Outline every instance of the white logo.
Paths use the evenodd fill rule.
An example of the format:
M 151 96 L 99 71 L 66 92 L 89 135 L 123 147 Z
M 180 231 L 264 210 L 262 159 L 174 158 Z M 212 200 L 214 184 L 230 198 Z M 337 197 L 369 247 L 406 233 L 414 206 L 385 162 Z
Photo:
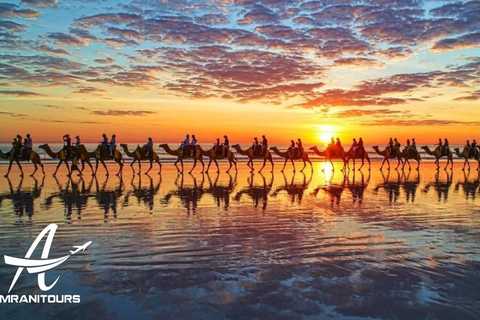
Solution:
M 59 227 L 55 224 L 50 224 L 40 233 L 30 247 L 25 256 L 25 258 L 17 258 L 5 255 L 4 256 L 5 264 L 10 265 L 17 266 L 18 268 L 9 289 L 8 294 L 11 291 L 24 268 L 27 268 L 28 273 L 33 274 L 38 274 L 38 282 L 39 288 L 43 291 L 47 291 L 53 288 L 57 282 L 60 276 L 48 287 L 45 283 L 45 272 L 58 266 L 70 258 L 70 256 L 75 254 L 80 251 L 84 251 L 92 242 L 92 240 L 80 246 L 74 246 L 75 251 L 71 250 L 69 255 L 54 259 L 48 259 L 51 246 L 56 230 Z M 41 240 L 48 232 L 48 236 L 41 255 L 41 260 L 37 260 L 29 259 Z

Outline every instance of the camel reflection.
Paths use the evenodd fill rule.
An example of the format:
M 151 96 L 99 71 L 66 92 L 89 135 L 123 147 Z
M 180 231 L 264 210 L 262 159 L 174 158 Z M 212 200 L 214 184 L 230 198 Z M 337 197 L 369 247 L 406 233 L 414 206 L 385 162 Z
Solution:
M 344 190 L 349 190 L 351 194 L 353 204 L 357 204 L 361 205 L 363 203 L 364 195 L 366 189 L 370 181 L 370 176 L 371 174 L 369 170 L 367 179 L 362 171 L 358 171 L 352 170 L 350 178 L 350 172 L 341 172 L 342 176 L 341 182 L 334 183 L 333 181 L 334 175 L 330 175 L 324 174 L 325 179 L 325 183 L 323 186 L 319 186 L 312 191 L 312 195 L 316 198 L 321 190 L 327 195 L 330 200 L 331 207 L 340 205 L 340 204 Z M 358 179 L 358 174 L 360 176 Z
M 462 182 L 457 182 L 455 186 L 455 192 L 459 192 L 460 188 L 460 186 L 462 190 L 466 200 L 470 199 L 470 198 L 474 201 L 476 197 L 477 191 L 480 192 L 479 185 L 480 187 L 480 171 L 478 171 L 476 179 L 472 181 L 469 181 L 469 179 L 470 171 L 466 172 L 465 170 L 464 172 L 464 181 Z
M 169 205 L 172 197 L 178 197 L 181 202 L 183 207 L 187 208 L 187 213 L 190 214 L 191 212 L 195 213 L 198 206 L 199 201 L 205 192 L 203 187 L 205 179 L 205 176 L 202 172 L 202 181 L 198 185 L 196 177 L 191 174 L 189 174 L 193 181 L 193 186 L 184 186 L 184 177 L 183 173 L 179 173 L 175 180 L 175 185 L 177 189 L 169 191 L 161 201 L 161 205 L 167 206 Z
M 248 186 L 244 187 L 238 192 L 236 194 L 234 198 L 237 202 L 241 200 L 242 196 L 245 195 L 249 196 L 253 201 L 255 209 L 257 208 L 261 200 L 262 203 L 262 209 L 266 211 L 268 200 L 268 195 L 271 191 L 273 186 L 274 176 L 272 172 L 269 184 L 267 182 L 265 176 L 261 173 L 259 173 L 262 179 L 262 185 L 260 186 L 254 184 L 254 175 L 252 172 L 250 176 L 247 180 Z
M 14 214 L 20 217 L 24 215 L 29 217 L 33 216 L 35 209 L 34 200 L 40 197 L 44 184 L 45 177 L 42 177 L 40 185 L 37 179 L 32 176 L 34 183 L 33 189 L 26 190 L 22 190 L 24 179 L 22 176 L 16 188 L 14 188 L 11 181 L 7 176 L 6 178 L 9 187 L 9 191 L 4 193 L 0 194 L 0 207 L 2 206 L 5 199 L 11 200 Z
M 130 197 L 134 196 L 137 200 L 138 207 L 142 202 L 152 213 L 154 206 L 154 199 L 160 188 L 162 180 L 160 176 L 158 181 L 155 185 L 152 178 L 149 174 L 144 175 L 147 177 L 149 182 L 147 186 L 142 186 L 142 175 L 133 175 L 130 184 L 133 189 L 126 192 L 122 206 L 123 207 L 129 206 L 130 202 Z M 135 180 L 139 180 L 137 184 L 135 184 Z
M 110 176 L 106 175 L 103 184 L 102 182 L 101 188 L 96 177 L 94 177 L 95 185 L 96 189 L 95 195 L 98 205 L 104 212 L 104 217 L 107 218 L 111 210 L 115 219 L 117 216 L 117 204 L 118 200 L 123 194 L 125 189 L 122 175 L 118 176 L 119 182 L 113 189 L 107 188 L 107 184 Z
M 367 179 L 365 179 L 365 174 L 361 171 L 357 171 L 353 170 L 352 173 L 352 180 L 350 181 L 348 174 L 347 177 L 347 189 L 350 190 L 353 204 L 359 203 L 357 204 L 361 205 L 363 203 L 364 195 L 364 193 L 370 181 L 371 176 L 371 172 L 369 169 Z M 359 182 L 357 182 L 356 177 L 357 177 L 357 173 L 359 173 L 361 177 L 360 176 Z
M 237 173 L 235 173 L 234 179 L 230 173 L 227 173 L 229 177 L 229 181 L 227 185 L 219 185 L 219 178 L 220 176 L 218 172 L 214 182 L 212 185 L 212 180 L 209 174 L 207 172 L 207 176 L 209 183 L 209 187 L 204 190 L 204 193 L 209 194 L 212 196 L 216 203 L 217 207 L 220 207 L 221 204 L 224 203 L 224 209 L 228 209 L 230 202 L 230 196 L 234 189 L 237 183 Z
M 400 195 L 401 190 L 403 190 L 407 203 L 409 202 L 414 203 L 418 187 L 420 184 L 420 173 L 416 170 L 415 177 L 411 179 L 411 171 L 406 172 L 396 170 L 396 178 L 394 177 L 390 179 L 391 172 L 387 171 L 386 177 L 384 173 L 385 172 L 381 171 L 383 182 L 378 184 L 374 189 L 374 194 L 378 194 L 379 189 L 384 189 L 388 197 L 390 203 L 396 203 Z
M 286 175 L 282 172 L 284 179 L 284 186 L 278 188 L 270 195 L 273 197 L 277 197 L 280 192 L 284 191 L 290 196 L 291 202 L 294 205 L 296 197 L 298 204 L 301 204 L 305 190 L 307 189 L 312 180 L 313 174 L 310 174 L 310 177 L 307 182 L 306 176 L 302 171 L 301 174 L 303 177 L 302 183 L 295 183 L 295 172 L 293 172 L 290 184 L 288 183 Z
M 402 184 L 403 189 L 406 197 L 406 202 L 408 203 L 409 202 L 414 203 L 418 187 L 420 184 L 420 173 L 418 170 L 414 170 L 417 172 L 415 174 L 414 172 L 415 178 L 410 179 L 411 171 L 408 171 L 408 173 L 402 172 L 403 174 L 404 180 Z
M 71 177 L 69 177 L 65 186 L 62 185 L 56 176 L 54 176 L 55 181 L 57 186 L 57 191 L 50 194 L 49 196 L 45 198 L 43 206 L 45 209 L 49 209 L 53 206 L 53 201 L 56 197 L 63 204 L 65 217 L 70 219 L 75 210 L 78 219 L 80 219 L 83 210 L 86 206 L 90 195 L 90 191 L 93 183 L 93 178 L 91 178 L 88 187 L 82 177 L 79 181 L 73 181 Z
M 117 199 L 123 195 L 124 187 L 122 178 L 119 176 L 119 183 L 114 189 L 108 190 L 107 185 L 109 178 L 110 177 L 106 176 L 102 184 L 99 183 L 96 177 L 91 177 L 88 185 L 81 176 L 77 182 L 70 177 L 69 177 L 64 187 L 57 178 L 54 177 L 57 187 L 57 191 L 52 193 L 47 197 L 45 198 L 43 206 L 46 210 L 53 206 L 53 201 L 56 197 L 63 205 L 65 218 L 66 216 L 69 220 L 73 214 L 76 213 L 78 219 L 81 219 L 82 212 L 86 208 L 89 198 L 95 198 L 99 207 L 103 209 L 105 218 L 109 216 L 110 210 L 113 212 L 113 216 L 117 217 Z M 93 185 L 95 185 L 95 190 L 92 191 Z
M 423 190 L 424 193 L 428 193 L 431 187 L 432 188 L 433 187 L 435 192 L 437 193 L 438 201 L 439 203 L 443 197 L 444 202 L 447 202 L 450 188 L 453 182 L 453 171 L 447 172 L 445 172 L 446 176 L 446 181 L 440 181 L 440 173 L 438 170 L 435 175 L 435 181 L 430 183 L 426 184 Z

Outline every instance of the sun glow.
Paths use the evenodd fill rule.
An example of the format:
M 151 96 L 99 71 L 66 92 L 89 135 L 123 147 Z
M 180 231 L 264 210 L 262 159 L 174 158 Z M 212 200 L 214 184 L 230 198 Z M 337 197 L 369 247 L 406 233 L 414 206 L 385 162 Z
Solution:
M 331 125 L 322 125 L 318 127 L 319 132 L 318 133 L 318 139 L 323 143 L 329 143 L 331 140 L 331 138 L 336 136 L 337 134 L 337 128 Z

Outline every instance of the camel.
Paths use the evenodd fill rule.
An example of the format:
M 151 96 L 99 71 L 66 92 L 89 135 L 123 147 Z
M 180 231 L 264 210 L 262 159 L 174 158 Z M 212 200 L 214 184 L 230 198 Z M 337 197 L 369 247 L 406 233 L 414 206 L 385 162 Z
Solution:
M 332 165 L 332 169 L 334 172 L 334 168 L 333 164 L 332 159 L 340 159 L 342 160 L 344 165 L 343 166 L 341 170 L 342 171 L 346 170 L 346 168 L 348 165 L 348 160 L 347 160 L 345 152 L 343 148 L 340 149 L 340 152 L 336 152 L 331 146 L 327 147 L 324 151 L 321 151 L 315 146 L 308 149 L 313 150 L 315 154 L 319 156 L 324 157 L 325 161 L 325 164 L 328 160 Z M 321 170 L 324 171 L 325 169 Z
M 89 152 L 83 144 L 79 145 L 74 148 L 79 151 L 80 155 L 79 159 L 82 166 L 80 170 L 82 174 L 86 163 L 88 164 L 91 170 L 92 174 L 92 176 L 94 176 L 94 172 L 90 159 L 96 157 L 96 155 L 95 151 L 91 152 Z
M 451 165 L 451 171 L 453 168 L 453 156 L 451 150 L 449 149 L 446 150 L 445 154 L 442 153 L 439 146 L 436 147 L 434 151 L 431 151 L 428 146 L 422 146 L 421 148 L 428 154 L 434 156 L 436 160 L 435 159 L 435 163 L 437 166 L 437 170 L 440 168 L 439 159 L 443 157 L 447 157 L 447 162 L 445 167 L 444 170 L 446 170 L 450 161 Z
M 159 147 L 162 148 L 169 154 L 177 157 L 177 159 L 174 164 L 177 169 L 178 173 L 183 173 L 184 169 L 183 160 L 193 158 L 194 162 L 193 166 L 189 172 L 190 173 L 193 171 L 196 166 L 198 160 L 202 165 L 202 173 L 204 172 L 204 168 L 203 155 L 201 154 L 199 146 L 197 146 L 196 150 L 194 155 L 191 155 L 189 151 L 187 155 L 186 153 L 188 152 L 182 152 L 182 148 L 180 146 L 177 150 L 173 150 L 167 145 L 169 144 L 160 144 Z M 193 148 L 193 146 L 186 146 L 184 151 L 188 151 L 190 150 L 186 148 Z M 181 170 L 178 168 L 177 163 L 180 162 L 181 164 Z
M 254 159 L 263 159 L 263 164 L 260 170 L 259 169 L 259 173 L 261 173 L 266 164 L 267 159 L 270 163 L 271 163 L 272 167 L 271 173 L 274 169 L 274 165 L 272 156 L 269 150 L 265 150 L 265 154 L 261 155 L 257 154 L 254 149 L 253 146 L 250 147 L 246 150 L 242 150 L 241 146 L 237 144 L 236 145 L 232 145 L 232 147 L 236 150 L 238 154 L 246 156 L 250 159 L 247 163 L 252 172 L 254 171 L 253 162 Z
M 20 162 L 25 161 L 31 161 L 34 165 L 34 170 L 32 174 L 29 176 L 34 176 L 34 175 L 38 169 L 38 166 L 40 166 L 42 170 L 43 175 L 45 175 L 44 167 L 38 154 L 38 153 L 32 150 L 28 159 L 18 158 L 14 158 L 13 155 L 14 154 L 13 149 L 6 153 L 0 150 L 0 158 L 9 160 L 9 166 L 7 172 L 4 176 L 4 177 L 8 177 L 12 166 L 13 162 L 15 162 L 19 168 L 21 172 L 20 176 L 24 177 L 23 176 L 23 170 L 21 165 Z
M 73 170 L 75 170 L 79 171 L 80 176 L 82 174 L 81 173 L 76 164 L 77 160 L 76 157 L 71 157 L 67 158 L 67 154 L 66 150 L 61 150 L 57 152 L 52 151 L 52 150 L 48 144 L 44 144 L 39 146 L 39 148 L 44 150 L 52 159 L 59 159 L 59 162 L 53 174 L 55 177 L 58 170 L 62 163 L 64 163 L 67 168 L 68 173 L 67 176 L 70 176 Z M 70 171 L 70 165 L 69 167 L 68 163 L 70 160 L 72 163 L 72 167 Z
M 457 157 L 466 159 L 465 160 L 462 170 L 463 172 L 465 169 L 466 164 L 468 164 L 468 170 L 470 170 L 470 166 L 469 159 L 473 159 L 477 160 L 478 163 L 477 170 L 480 170 L 480 153 L 477 152 L 476 155 L 472 156 L 471 155 L 469 151 L 470 150 L 464 149 L 462 153 L 460 153 L 460 149 L 459 148 L 455 148 L 454 150 Z
M 120 147 L 122 147 L 124 151 L 127 156 L 133 158 L 133 160 L 131 164 L 130 165 L 132 169 L 133 173 L 135 173 L 134 167 L 133 166 L 135 162 L 138 162 L 139 170 L 140 171 L 136 174 L 141 174 L 141 161 L 147 160 L 150 164 L 150 165 L 149 169 L 144 173 L 147 174 L 151 170 L 153 165 L 153 161 L 155 161 L 159 166 L 159 170 L 158 174 L 161 174 L 161 170 L 162 166 L 160 162 L 160 158 L 156 152 L 152 150 L 152 155 L 149 157 L 147 157 L 144 151 L 140 146 L 136 146 L 138 147 L 132 152 L 129 151 L 128 148 L 127 144 L 120 144 Z
M 217 160 L 227 159 L 229 163 L 229 167 L 226 173 L 230 173 L 229 172 L 234 164 L 235 170 L 238 171 L 237 168 L 237 162 L 235 156 L 231 150 L 227 150 L 227 154 L 226 158 L 222 147 L 222 153 L 218 155 L 218 152 L 215 152 L 214 148 L 209 149 L 211 150 L 206 151 L 201 148 L 201 146 L 198 146 L 197 148 L 203 156 L 206 156 L 210 158 L 207 168 L 205 172 L 208 173 L 212 161 L 214 162 L 217 168 L 217 173 L 219 173 L 219 168 Z
M 293 150 L 289 149 L 285 152 L 283 152 L 279 151 L 277 147 L 271 147 L 270 150 L 271 150 L 276 154 L 281 157 L 286 159 L 285 160 L 284 165 L 281 171 L 282 172 L 284 171 L 287 161 L 290 160 L 292 164 L 293 168 L 293 172 L 295 172 L 295 165 L 293 161 L 294 160 L 302 160 L 304 165 L 300 172 L 303 172 L 306 166 L 306 162 L 310 163 L 311 168 L 311 172 L 313 172 L 313 167 L 311 162 L 306 152 L 303 152 L 302 156 L 301 157 L 298 155 L 294 155 L 294 154 Z
M 364 165 L 364 161 L 367 160 L 369 167 L 369 172 L 371 169 L 371 164 L 369 156 L 364 147 L 358 147 L 354 152 L 353 147 L 346 153 L 347 161 L 347 166 L 350 159 L 352 159 L 353 163 L 353 170 L 355 170 L 355 159 L 361 159 L 362 163 L 358 170 L 361 170 Z
M 393 156 L 389 147 L 386 148 L 382 151 L 380 151 L 378 146 L 373 146 L 373 148 L 376 152 L 378 154 L 384 157 L 384 159 L 380 168 L 380 170 L 382 170 L 385 162 L 387 162 L 388 166 L 388 170 L 390 170 L 390 163 L 389 159 L 397 159 L 398 163 L 396 168 L 394 169 L 397 170 L 401 163 L 403 164 L 401 157 Z
M 95 155 L 96 165 L 94 175 L 96 175 L 98 168 L 99 161 L 102 164 L 106 171 L 106 176 L 109 176 L 109 172 L 107 167 L 104 161 L 111 160 L 112 160 L 119 164 L 119 171 L 115 174 L 118 176 L 122 174 L 123 172 L 124 159 L 122 154 L 119 150 L 115 150 L 113 156 L 107 155 L 103 155 L 101 150 L 102 146 L 100 145 L 94 150 Z
M 402 169 L 402 171 L 407 163 L 409 167 L 409 171 L 411 170 L 411 166 L 409 160 L 410 159 L 417 161 L 417 166 L 416 170 L 419 171 L 420 169 L 420 164 L 421 158 L 420 154 L 417 149 L 412 149 L 408 152 L 406 148 L 403 148 L 405 149 L 398 154 L 398 155 L 400 159 L 404 159 Z

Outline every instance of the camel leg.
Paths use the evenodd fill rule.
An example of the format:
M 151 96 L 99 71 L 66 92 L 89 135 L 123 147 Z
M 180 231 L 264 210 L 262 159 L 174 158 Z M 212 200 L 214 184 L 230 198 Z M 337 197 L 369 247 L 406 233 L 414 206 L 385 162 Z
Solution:
M 362 156 L 362 163 L 358 170 L 360 171 L 364 165 L 364 159 Z
M 271 164 L 272 168 L 271 173 L 273 173 L 274 169 L 274 163 L 272 158 L 269 159 L 269 160 Z
M 71 173 L 70 168 L 68 164 L 68 161 L 65 161 L 65 164 L 67 168 L 67 173 L 68 171 L 67 176 L 71 176 Z
M 395 169 L 396 171 L 400 165 L 400 159 L 397 159 L 397 165 Z
M 101 162 L 106 171 L 106 176 L 109 176 L 109 172 L 107 167 L 104 161 L 105 160 L 101 160 Z
M 194 163 L 190 171 L 189 172 L 190 175 L 195 168 L 197 164 L 197 160 L 198 159 L 194 158 Z M 183 162 L 182 164 L 182 174 L 183 172 Z
M 304 166 L 303 167 L 300 171 L 301 172 L 303 172 L 304 168 L 305 170 L 306 164 L 305 160 L 302 159 L 303 161 Z
M 295 165 L 293 159 L 290 159 L 291 163 L 292 163 L 293 171 L 293 172 L 297 171 L 295 169 Z
M 386 163 L 386 158 L 384 158 L 384 159 L 381 166 L 379 170 L 381 171 L 383 168 L 385 161 Z
M 282 168 L 281 172 L 284 172 L 285 167 L 288 160 L 286 157 L 284 164 L 283 168 Z
M 141 173 L 141 162 L 139 158 L 138 163 L 139 170 L 137 174 L 140 175 Z
M 8 177 L 9 174 L 12 166 L 13 161 L 10 161 L 9 166 L 7 172 L 4 176 L 4 177 Z
M 123 174 L 123 164 L 121 160 L 120 159 L 118 160 L 119 166 L 119 170 L 116 175 L 118 176 Z M 107 172 L 108 174 L 108 169 Z
M 368 155 L 368 152 L 367 154 L 366 152 L 365 157 L 368 163 L 369 167 L 369 169 L 367 170 L 371 171 L 371 163 L 370 159 Z
M 21 173 L 20 176 L 21 177 L 23 177 L 24 174 L 23 171 L 21 164 L 20 164 L 19 160 L 16 160 L 16 163 L 19 168 Z
M 215 165 L 216 163 L 217 173 L 221 172 L 219 170 L 219 168 L 218 163 L 216 159 L 214 159 Z
M 53 174 L 53 176 L 56 176 L 56 174 L 58 170 L 61 165 L 62 161 L 60 161 L 57 165 L 56 169 Z
M 92 174 L 93 177 L 94 175 L 94 171 L 92 165 L 90 161 L 87 161 L 87 163 L 89 166 L 91 170 Z
M 330 158 L 329 161 L 332 167 L 332 171 L 335 171 L 335 168 L 332 160 Z
M 230 159 L 228 159 L 229 163 L 229 167 L 227 171 L 226 172 L 226 173 L 230 173 L 229 172 L 232 167 L 232 160 Z
M 159 170 L 158 174 L 161 174 L 162 166 L 159 160 L 155 161 L 157 162 L 159 166 Z
M 266 164 L 266 158 L 264 158 L 264 161 L 262 166 L 260 170 L 259 171 L 260 174 L 261 172 L 265 166 Z
M 150 164 L 149 169 L 144 173 L 147 174 L 148 174 L 151 169 L 152 169 L 153 165 L 153 160 L 150 160 Z
M 391 168 L 390 163 L 388 158 L 386 158 L 387 164 L 388 165 L 388 169 L 386 170 L 390 171 Z
M 208 166 L 207 164 L 207 168 L 205 172 L 208 173 L 209 171 L 210 166 L 213 160 L 212 159 L 211 157 L 209 160 Z
M 253 170 L 253 160 L 249 158 L 248 162 L 247 160 L 247 165 L 250 169 L 250 172 L 253 172 L 254 168 Z M 252 162 L 252 166 L 251 164 Z
M 99 163 L 98 159 L 96 159 L 95 172 L 94 170 L 93 176 L 95 176 L 98 170 L 98 163 Z
M 34 170 L 32 174 L 30 174 L 30 177 L 33 177 L 38 169 L 38 166 L 35 162 L 34 165 Z
M 309 162 L 311 169 L 312 174 L 313 172 L 313 165 L 311 161 L 309 159 L 308 164 Z

